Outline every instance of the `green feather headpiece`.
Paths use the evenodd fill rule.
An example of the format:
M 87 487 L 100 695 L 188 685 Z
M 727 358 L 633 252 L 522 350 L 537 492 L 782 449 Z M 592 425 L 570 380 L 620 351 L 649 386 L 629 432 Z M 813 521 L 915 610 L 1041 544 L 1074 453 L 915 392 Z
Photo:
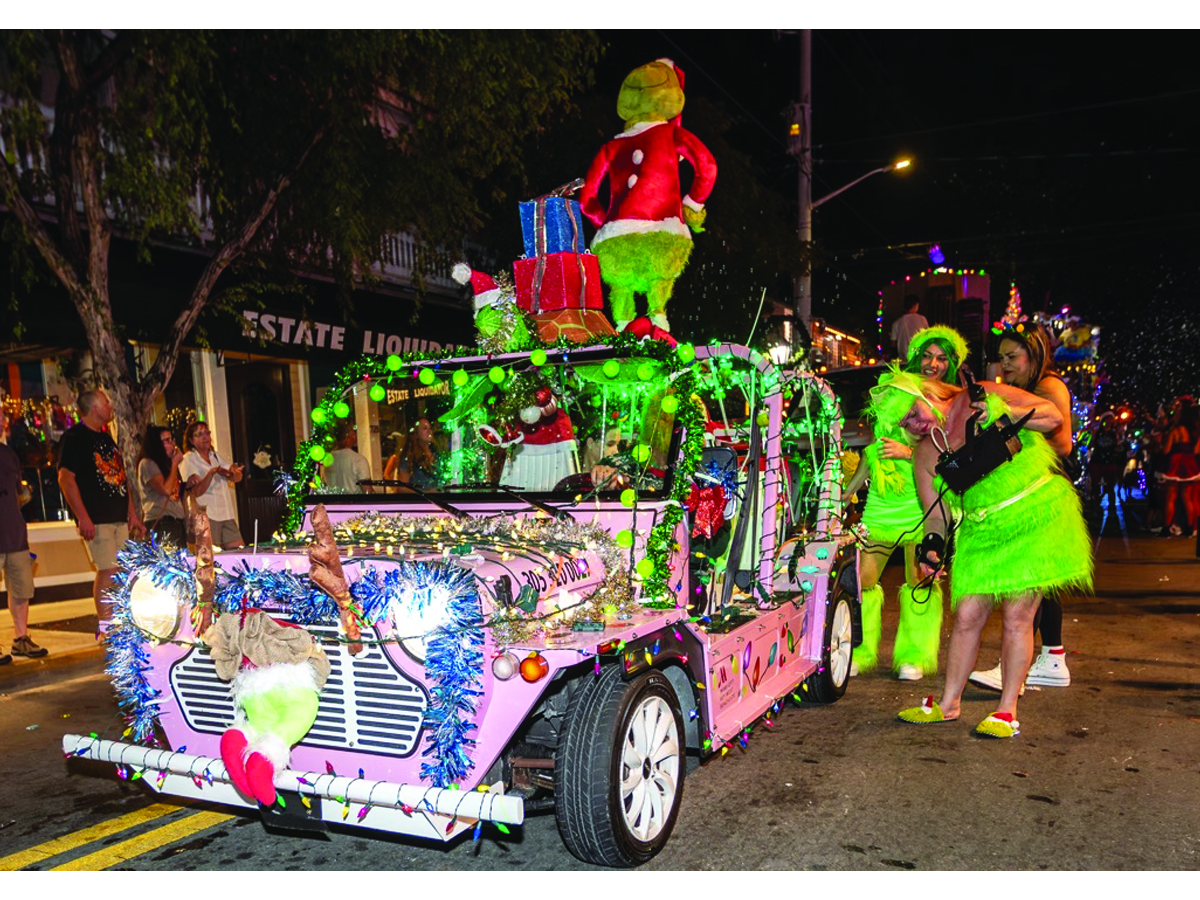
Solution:
M 952 328 L 940 325 L 934 325 L 916 332 L 909 343 L 904 371 L 920 374 L 920 359 L 929 343 L 936 343 L 947 355 L 949 359 L 948 369 L 942 380 L 952 384 L 957 383 L 958 368 L 965 361 L 969 351 L 966 341 L 959 332 Z

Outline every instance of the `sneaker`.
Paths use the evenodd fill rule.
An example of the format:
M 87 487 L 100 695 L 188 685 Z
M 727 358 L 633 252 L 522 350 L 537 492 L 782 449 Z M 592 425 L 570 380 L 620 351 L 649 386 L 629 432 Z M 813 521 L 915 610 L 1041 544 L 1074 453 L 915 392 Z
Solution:
M 11 652 L 16 655 L 31 658 L 39 658 L 47 655 L 48 651 L 36 644 L 27 636 L 27 635 L 14 638 L 12 643 Z
M 1002 691 L 1002 676 L 1001 665 L 998 663 L 993 669 L 987 670 L 977 670 L 970 673 L 968 680 L 975 685 L 998 691 Z M 1025 692 L 1025 686 L 1023 683 L 1018 696 L 1023 696 Z
M 0 656 L 0 666 L 11 664 L 13 660 L 11 654 L 6 653 L 2 653 Z
M 1070 674 L 1065 659 L 1065 653 L 1054 653 L 1043 650 L 1033 662 L 1027 676 L 1027 683 L 1032 685 L 1062 687 L 1070 686 Z
M 905 681 L 919 681 L 923 676 L 923 672 L 921 668 L 915 665 L 909 664 L 904 664 L 899 667 L 897 675 L 898 680 Z
M 1170 528 L 1170 533 L 1175 536 L 1181 536 L 1183 533 L 1181 528 L 1177 524 L 1173 524 Z

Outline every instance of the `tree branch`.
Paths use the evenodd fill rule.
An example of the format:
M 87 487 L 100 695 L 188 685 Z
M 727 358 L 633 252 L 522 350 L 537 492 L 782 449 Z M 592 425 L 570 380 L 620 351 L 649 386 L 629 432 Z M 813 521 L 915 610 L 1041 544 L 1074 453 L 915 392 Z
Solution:
M 316 130 L 289 171 L 280 175 L 232 238 L 225 243 L 209 262 L 193 290 L 189 303 L 176 319 L 168 339 L 161 348 L 158 356 L 142 383 L 142 391 L 151 396 L 163 388 L 173 372 L 180 347 L 194 326 L 209 299 L 212 289 L 222 272 L 242 253 L 258 233 L 262 225 L 274 209 L 282 193 L 295 179 L 302 170 L 311 154 L 324 138 L 329 124 L 327 119 Z
M 120 31 L 103 49 L 94 61 L 87 67 L 82 89 L 89 91 L 97 90 L 131 54 L 134 41 L 131 35 L 136 35 L 137 31 Z
M 20 192 L 17 175 L 6 159 L 0 159 L 0 189 L 9 207 L 16 216 L 46 262 L 79 306 L 87 293 L 85 285 L 81 283 L 71 262 L 64 256 L 47 230 L 37 213 Z

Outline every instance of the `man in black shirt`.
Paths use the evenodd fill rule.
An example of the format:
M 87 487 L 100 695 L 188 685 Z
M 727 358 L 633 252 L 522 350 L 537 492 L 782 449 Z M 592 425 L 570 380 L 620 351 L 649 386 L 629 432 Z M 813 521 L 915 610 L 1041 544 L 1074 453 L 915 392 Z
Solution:
M 81 393 L 77 401 L 82 420 L 64 434 L 60 449 L 58 479 L 61 490 L 73 513 L 93 564 L 97 571 L 94 586 L 94 599 L 100 624 L 109 619 L 107 604 L 102 603 L 102 595 L 117 572 L 116 554 L 132 533 L 137 537 L 145 537 L 146 532 L 128 488 L 123 458 L 106 427 L 113 419 L 112 402 L 101 389 Z

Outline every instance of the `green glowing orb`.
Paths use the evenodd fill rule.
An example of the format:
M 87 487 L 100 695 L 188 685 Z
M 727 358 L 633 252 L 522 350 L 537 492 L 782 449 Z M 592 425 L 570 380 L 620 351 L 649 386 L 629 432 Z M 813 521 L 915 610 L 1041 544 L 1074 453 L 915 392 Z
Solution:
M 350 407 L 345 401 L 339 401 L 334 404 L 333 410 L 336 417 L 343 419 L 348 418 L 350 411 Z
M 503 368 L 498 366 L 494 366 L 489 370 L 488 377 L 491 382 L 498 385 L 505 380 L 505 372 Z
M 402 367 L 403 363 L 400 357 L 395 354 L 391 354 L 386 359 L 386 365 L 387 369 L 394 372 L 399 371 Z
M 433 370 L 428 368 L 422 368 L 419 373 L 419 381 L 424 385 L 433 385 L 436 380 L 436 376 Z
M 318 407 L 313 409 L 311 412 L 311 418 L 314 423 L 318 425 L 321 425 L 325 423 L 327 418 L 327 414 L 323 408 Z
M 633 507 L 636 502 L 637 494 L 635 490 L 631 488 L 624 489 L 620 496 L 620 502 L 626 507 Z
M 456 370 L 452 377 L 452 381 L 455 386 L 460 388 L 466 386 L 469 381 L 469 374 L 464 370 Z
M 676 351 L 677 356 L 680 361 L 685 364 L 690 364 L 695 358 L 695 348 L 690 343 L 684 343 L 677 346 Z
M 676 413 L 679 407 L 679 401 L 677 397 L 673 395 L 668 395 L 662 399 L 661 406 L 661 410 L 668 415 L 672 415 Z
M 610 379 L 616 378 L 620 373 L 620 366 L 618 362 L 614 360 L 607 360 L 602 367 L 602 371 L 605 376 Z
M 325 449 L 318 445 L 310 448 L 309 455 L 312 460 L 319 462 L 325 457 Z
M 644 463 L 649 460 L 651 453 L 650 447 L 648 445 L 640 444 L 634 447 L 632 451 L 632 455 L 635 461 L 639 463 Z
M 654 376 L 654 367 L 647 363 L 639 366 L 637 370 L 637 375 L 640 380 L 645 381 L 651 380 Z
M 386 392 L 383 386 L 379 384 L 374 384 L 369 390 L 368 394 L 370 399 L 376 402 L 380 402 L 384 400 L 386 395 Z
M 639 576 L 644 579 L 649 578 L 655 572 L 655 565 L 652 559 L 648 558 L 643 558 L 636 564 L 636 570 Z
M 618 532 L 615 538 L 618 547 L 625 549 L 632 547 L 634 542 L 634 533 L 630 530 L 626 529 Z
M 540 348 L 535 350 L 530 354 L 530 359 L 533 365 L 539 367 L 544 366 L 547 362 L 547 354 L 545 350 Z

